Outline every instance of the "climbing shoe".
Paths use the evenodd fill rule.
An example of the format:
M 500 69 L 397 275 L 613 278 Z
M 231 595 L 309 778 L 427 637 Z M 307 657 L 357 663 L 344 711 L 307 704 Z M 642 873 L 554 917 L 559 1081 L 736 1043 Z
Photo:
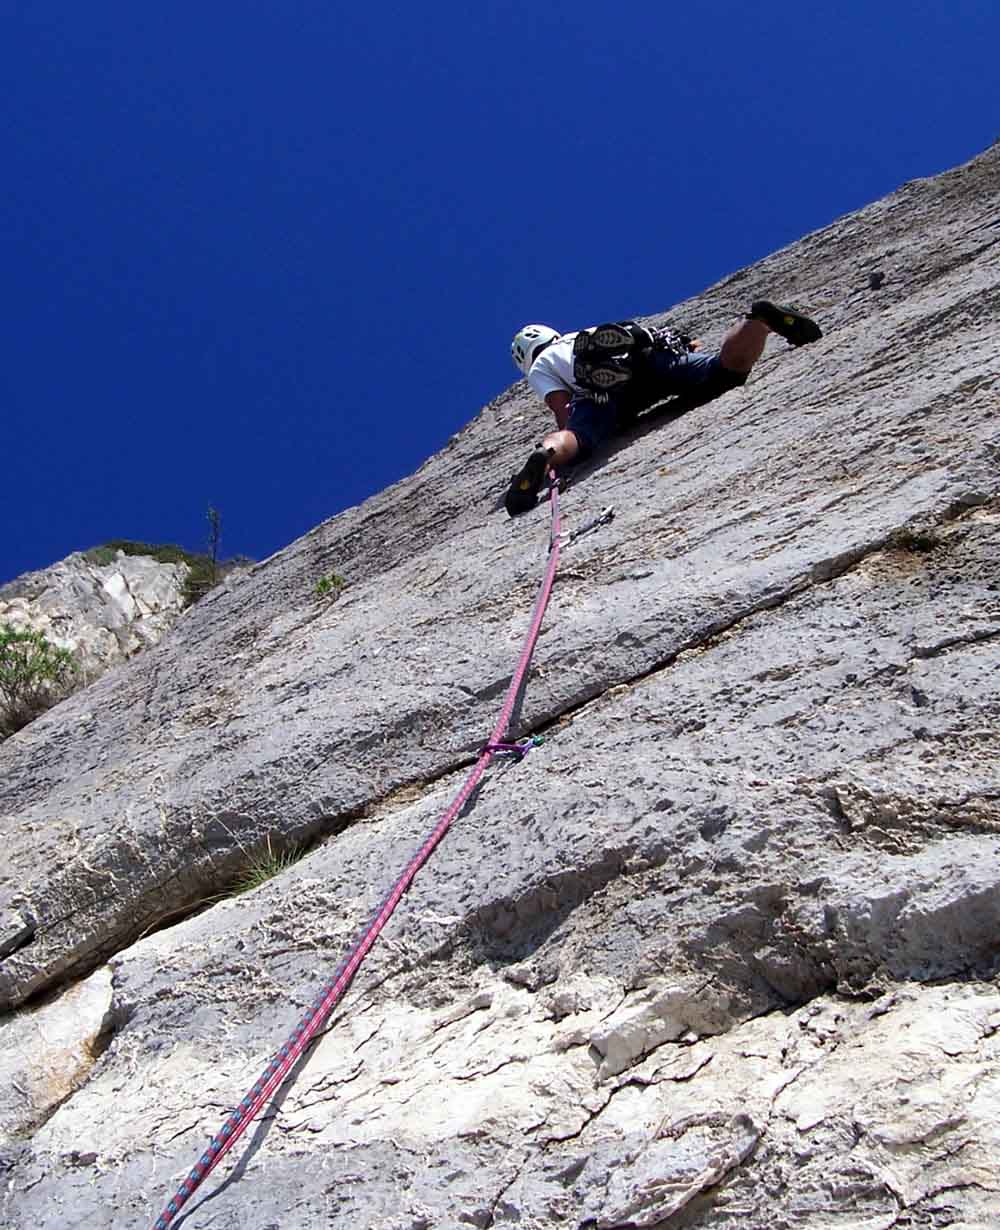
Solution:
M 512 478 L 505 497 L 505 507 L 511 517 L 527 511 L 535 506 L 539 492 L 549 466 L 552 451 L 538 446 L 531 454 L 522 468 Z
M 789 306 L 784 306 L 761 300 L 753 303 L 748 318 L 759 320 L 794 346 L 801 346 L 815 341 L 822 337 L 822 331 L 814 321 Z
M 593 328 L 579 331 L 574 339 L 573 354 L 577 357 L 641 349 L 651 346 L 654 340 L 652 334 L 642 326 L 631 321 L 599 325 Z

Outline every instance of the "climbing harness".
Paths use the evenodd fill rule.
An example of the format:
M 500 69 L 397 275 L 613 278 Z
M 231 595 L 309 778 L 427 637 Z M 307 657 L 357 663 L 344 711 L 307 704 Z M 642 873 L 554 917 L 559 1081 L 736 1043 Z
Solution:
M 184 1205 L 249 1126 L 273 1093 L 279 1088 L 305 1050 L 324 1025 L 408 887 L 469 800 L 494 757 L 505 754 L 520 758 L 541 740 L 530 739 L 516 743 L 506 741 L 507 729 L 522 689 L 545 614 L 559 562 L 561 528 L 558 482 L 550 473 L 550 497 L 551 513 L 548 560 L 536 599 L 529 628 L 496 725 L 454 800 L 410 861 L 383 902 L 314 1001 L 248 1093 L 229 1116 L 156 1221 L 153 1230 L 166 1230 Z

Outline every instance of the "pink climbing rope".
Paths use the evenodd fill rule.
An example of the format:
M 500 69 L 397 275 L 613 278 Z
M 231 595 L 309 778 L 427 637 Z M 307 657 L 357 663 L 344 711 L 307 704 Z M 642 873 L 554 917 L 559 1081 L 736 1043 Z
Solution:
M 407 865 L 390 892 L 319 995 L 236 1109 L 232 1112 L 154 1224 L 153 1230 L 166 1230 L 186 1202 L 247 1129 L 324 1024 L 414 878 L 459 815 L 499 749 L 509 746 L 503 742 L 539 635 L 559 563 L 560 519 L 557 482 L 550 486 L 551 523 L 548 559 L 533 611 L 531 623 L 500 714 L 491 736 L 452 803 Z

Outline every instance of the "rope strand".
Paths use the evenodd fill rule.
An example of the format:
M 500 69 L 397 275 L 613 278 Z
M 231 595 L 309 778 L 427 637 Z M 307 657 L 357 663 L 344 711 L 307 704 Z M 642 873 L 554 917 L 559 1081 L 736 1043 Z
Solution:
M 496 754 L 513 746 L 505 742 L 507 728 L 525 680 L 549 600 L 559 560 L 560 542 L 560 516 L 557 481 L 550 480 L 551 525 L 547 566 L 536 599 L 529 630 L 516 665 L 501 713 L 488 741 L 454 800 L 410 861 L 379 908 L 317 998 L 235 1110 L 229 1116 L 156 1221 L 153 1230 L 166 1230 L 184 1205 L 245 1131 L 286 1077 L 302 1053 L 324 1025 L 409 886 L 464 807 Z

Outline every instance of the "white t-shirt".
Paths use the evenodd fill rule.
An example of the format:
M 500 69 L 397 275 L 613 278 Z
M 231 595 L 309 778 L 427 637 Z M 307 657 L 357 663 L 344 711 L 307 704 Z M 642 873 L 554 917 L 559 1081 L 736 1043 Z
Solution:
M 582 391 L 582 387 L 574 383 L 573 343 L 577 333 L 573 332 L 563 335 L 546 347 L 531 366 L 527 377 L 528 385 L 544 400 L 547 394 L 556 391 L 564 391 L 571 394 Z

